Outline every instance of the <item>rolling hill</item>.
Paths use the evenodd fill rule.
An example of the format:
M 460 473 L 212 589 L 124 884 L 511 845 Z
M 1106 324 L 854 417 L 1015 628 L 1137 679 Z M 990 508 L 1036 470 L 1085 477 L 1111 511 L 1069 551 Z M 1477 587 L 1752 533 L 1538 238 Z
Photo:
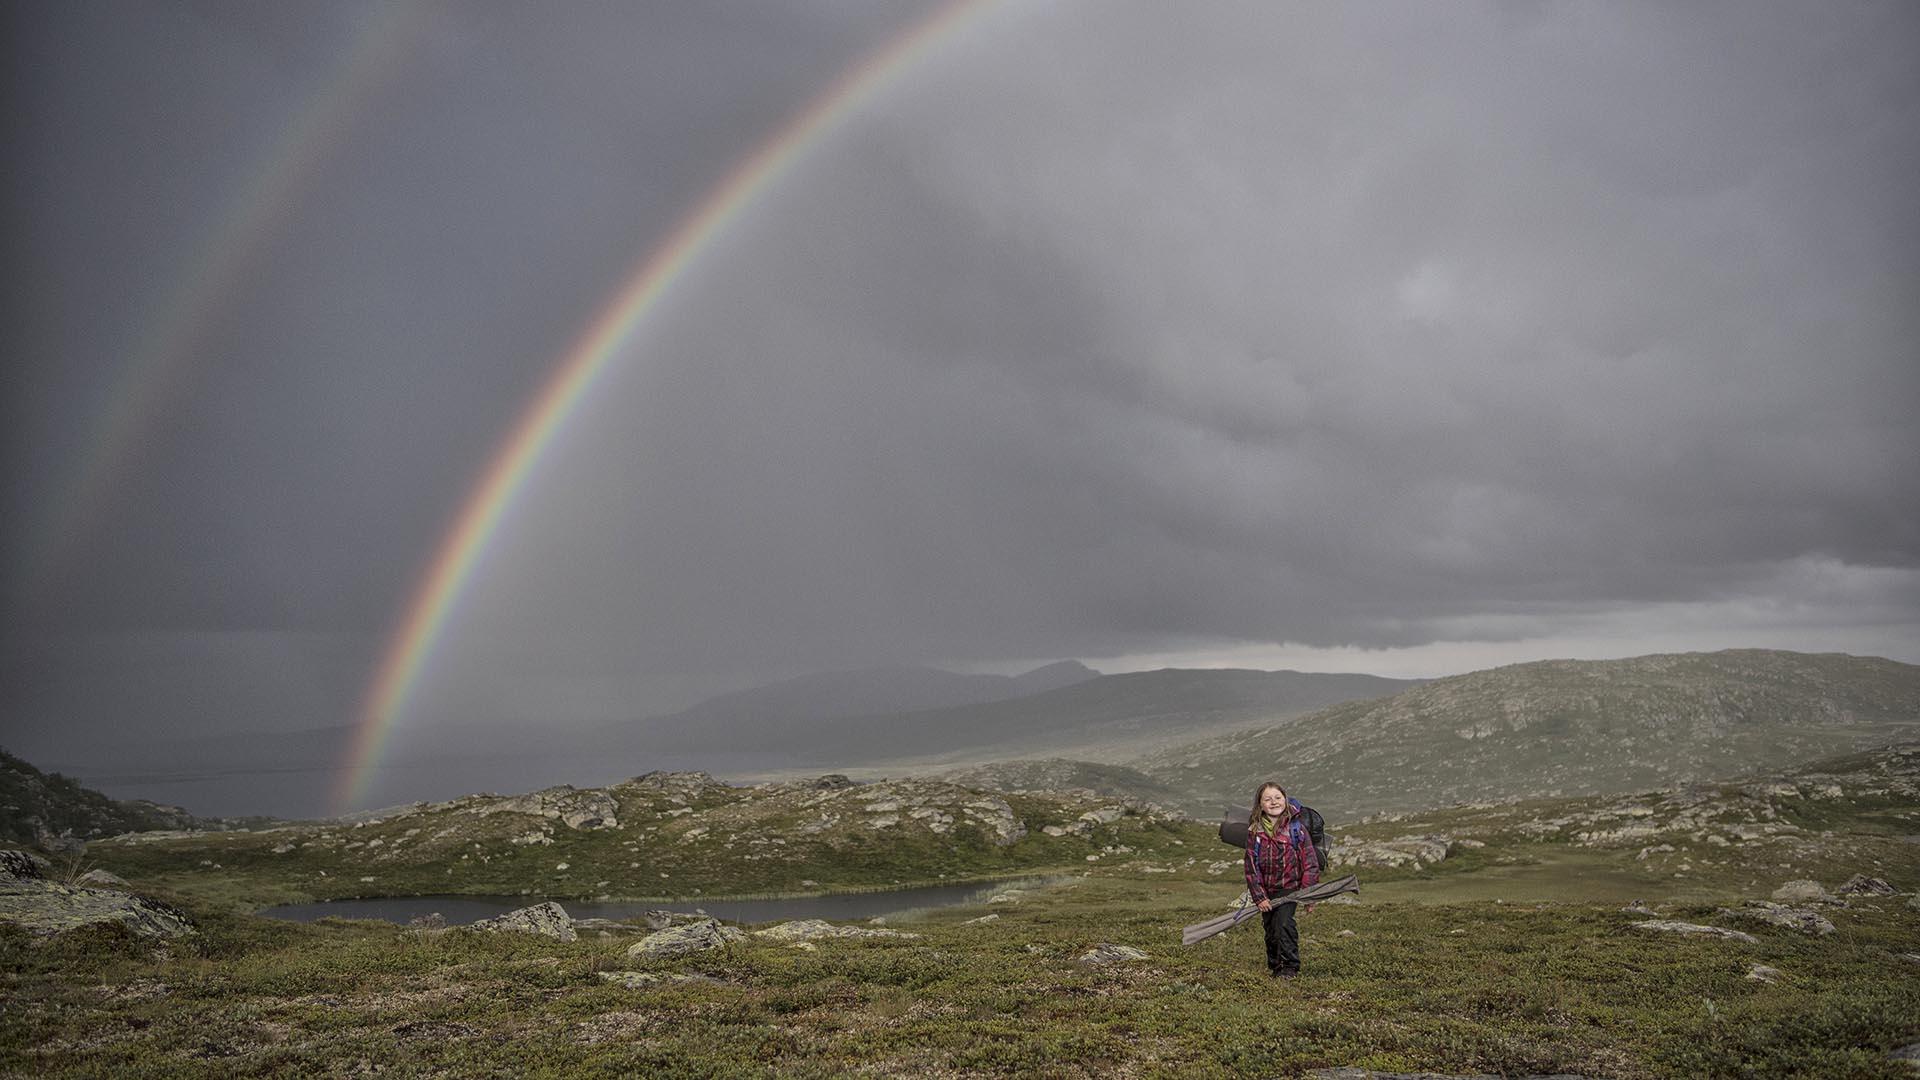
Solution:
M 1338 705 L 1288 721 L 1149 753 L 1126 763 L 1187 796 L 1183 805 L 1196 812 L 1216 812 L 1221 800 L 1244 801 L 1259 781 L 1276 777 L 1331 819 L 1481 800 L 1625 793 L 1782 767 L 1913 737 L 1920 728 L 1920 667 L 1878 658 L 1735 649 L 1707 654 L 1666 654 L 1611 661 L 1542 661 L 1441 679 L 1386 699 Z

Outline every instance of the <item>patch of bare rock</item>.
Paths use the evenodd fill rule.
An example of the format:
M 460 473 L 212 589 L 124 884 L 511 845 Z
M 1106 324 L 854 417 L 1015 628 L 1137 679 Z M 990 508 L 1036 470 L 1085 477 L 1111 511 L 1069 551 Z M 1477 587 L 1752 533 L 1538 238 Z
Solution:
M 196 933 L 192 919 L 172 906 L 115 888 L 98 888 L 60 883 L 46 879 L 46 863 L 28 852 L 0 849 L 0 921 L 13 923 L 38 934 L 55 934 L 98 924 L 119 924 L 139 937 L 166 938 Z

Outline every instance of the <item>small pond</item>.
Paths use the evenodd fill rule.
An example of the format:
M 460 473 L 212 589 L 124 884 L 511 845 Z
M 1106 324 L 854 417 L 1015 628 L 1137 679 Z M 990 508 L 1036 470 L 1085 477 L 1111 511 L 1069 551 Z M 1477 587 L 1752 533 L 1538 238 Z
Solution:
M 974 883 L 886 891 L 758 900 L 703 900 L 595 902 L 560 898 L 559 902 L 573 918 L 631 919 L 651 910 L 704 913 L 732 922 L 757 923 L 796 919 L 856 920 L 913 910 L 984 901 L 1006 888 L 1023 886 L 1021 881 Z M 377 919 L 403 924 L 422 916 L 439 913 L 449 925 L 462 925 L 542 902 L 545 897 L 449 895 L 339 900 L 262 908 L 257 915 L 306 922 L 326 917 Z

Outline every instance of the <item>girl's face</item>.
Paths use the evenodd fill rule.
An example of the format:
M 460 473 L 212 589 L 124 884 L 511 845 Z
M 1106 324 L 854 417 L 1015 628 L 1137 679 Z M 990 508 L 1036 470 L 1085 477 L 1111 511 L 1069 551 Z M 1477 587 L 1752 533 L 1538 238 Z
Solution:
M 1287 798 L 1283 790 L 1276 787 L 1268 787 L 1261 792 L 1260 802 L 1263 813 L 1270 817 L 1277 818 L 1283 814 L 1286 808 Z

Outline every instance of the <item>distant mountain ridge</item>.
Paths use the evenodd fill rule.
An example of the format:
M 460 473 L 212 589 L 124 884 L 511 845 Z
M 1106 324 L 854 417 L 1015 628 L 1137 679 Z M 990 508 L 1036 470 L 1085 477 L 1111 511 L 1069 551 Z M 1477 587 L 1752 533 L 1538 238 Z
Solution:
M 1338 702 L 1386 696 L 1419 684 L 1369 675 L 1255 671 L 1232 669 L 1164 669 L 1093 677 L 1045 691 L 979 703 L 888 713 L 791 720 L 772 712 L 755 717 L 724 713 L 682 714 L 636 727 L 632 733 L 646 749 L 658 752 L 712 746 L 722 738 L 781 757 L 794 766 L 820 765 L 841 768 L 884 763 L 955 764 L 1038 756 L 1112 761 L 1219 731 L 1272 722 Z
M 1016 676 L 958 673 L 922 666 L 815 673 L 710 698 L 680 712 L 646 721 L 647 726 L 665 729 L 752 725 L 770 720 L 790 724 L 976 704 L 1024 696 L 1068 686 L 1099 677 L 1101 673 L 1073 660 L 1052 663 Z
M 1643 791 L 1779 768 L 1915 737 L 1920 730 L 1920 667 L 1877 658 L 1755 650 L 1661 655 L 1610 661 L 1541 661 L 1444 678 L 1386 699 L 1337 705 L 1280 723 L 1157 751 L 1124 763 L 1187 795 L 1184 805 L 1196 812 L 1249 797 L 1254 783 L 1277 777 L 1330 818 L 1514 797 L 1606 795 Z

